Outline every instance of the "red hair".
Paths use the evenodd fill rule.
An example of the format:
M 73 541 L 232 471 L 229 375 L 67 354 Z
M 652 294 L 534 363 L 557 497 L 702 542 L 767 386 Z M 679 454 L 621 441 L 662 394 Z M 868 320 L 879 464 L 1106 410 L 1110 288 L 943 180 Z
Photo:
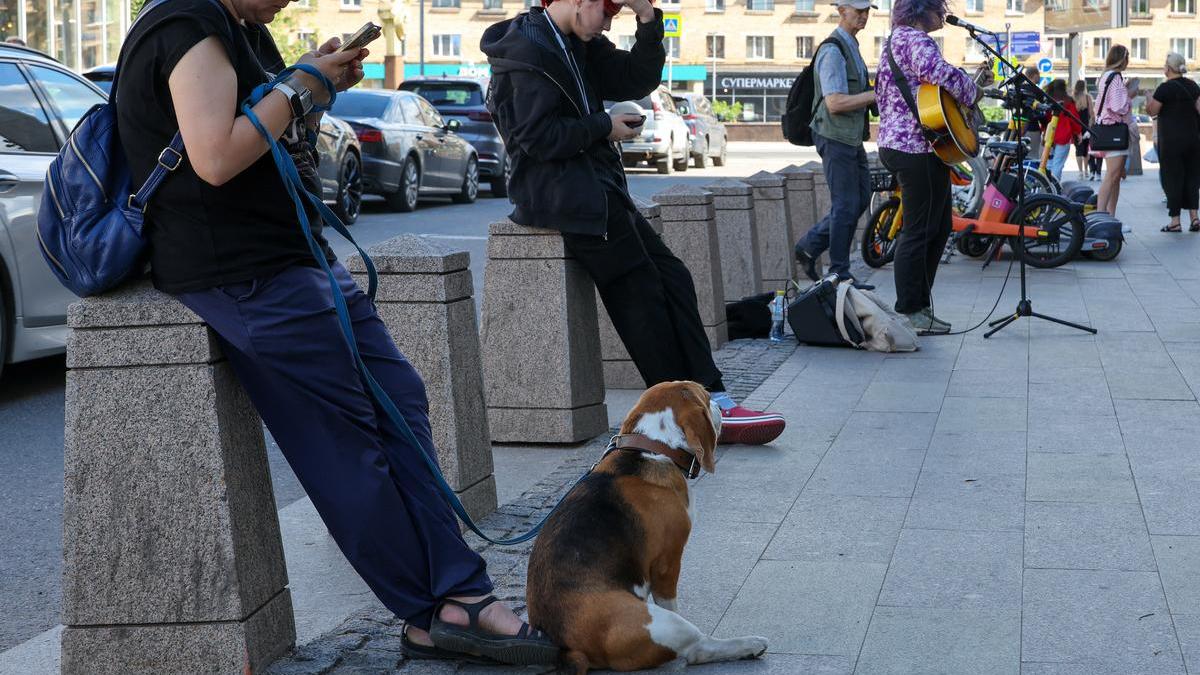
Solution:
M 615 17 L 621 10 L 624 5 L 619 5 L 610 0 L 603 0 L 604 4 L 604 11 L 607 17 Z M 541 0 L 542 6 L 547 7 L 555 0 Z

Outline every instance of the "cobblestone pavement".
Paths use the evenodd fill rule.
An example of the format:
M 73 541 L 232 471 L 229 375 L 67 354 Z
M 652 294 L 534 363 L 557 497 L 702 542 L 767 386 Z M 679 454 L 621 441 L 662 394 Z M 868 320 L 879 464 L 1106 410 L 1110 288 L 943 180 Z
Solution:
M 546 670 L 537 668 L 482 668 L 466 664 L 405 661 L 401 653 L 400 640 L 403 622 L 380 607 L 360 611 L 332 631 L 299 648 L 267 669 L 267 675 L 372 675 L 388 673 L 535 672 Z M 608 433 L 570 450 L 561 465 L 518 499 L 504 505 L 479 524 L 492 538 L 515 536 L 526 531 L 546 515 L 597 458 L 610 438 Z M 766 340 L 738 340 L 726 344 L 713 355 L 723 373 L 727 389 L 736 400 L 744 400 L 764 383 L 798 349 L 794 342 L 774 344 Z M 486 559 L 495 587 L 495 594 L 520 613 L 524 613 L 526 570 L 532 542 L 517 546 L 502 547 L 489 544 L 473 534 L 467 534 L 467 542 Z

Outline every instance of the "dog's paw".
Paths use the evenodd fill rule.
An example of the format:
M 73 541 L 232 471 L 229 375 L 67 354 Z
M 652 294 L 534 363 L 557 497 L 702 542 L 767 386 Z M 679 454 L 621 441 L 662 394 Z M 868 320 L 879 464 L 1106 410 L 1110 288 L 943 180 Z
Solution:
M 754 659 L 759 658 L 768 650 L 768 641 L 765 637 L 757 636 L 747 636 L 740 639 L 744 659 Z

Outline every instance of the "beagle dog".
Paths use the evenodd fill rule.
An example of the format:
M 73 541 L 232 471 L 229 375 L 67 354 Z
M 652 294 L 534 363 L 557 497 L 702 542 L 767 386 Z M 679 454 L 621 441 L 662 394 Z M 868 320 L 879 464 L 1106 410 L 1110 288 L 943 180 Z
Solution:
M 563 649 L 563 660 L 579 675 L 594 667 L 625 671 L 657 667 L 681 657 L 692 664 L 760 657 L 768 647 L 766 639 L 755 636 L 727 639 L 709 637 L 675 611 L 682 555 L 693 523 L 687 480 L 715 469 L 715 453 L 722 415 L 703 387 L 695 382 L 678 381 L 656 384 L 641 395 L 600 462 L 568 495 L 547 522 L 532 551 L 527 577 L 527 599 L 530 623 L 546 631 Z

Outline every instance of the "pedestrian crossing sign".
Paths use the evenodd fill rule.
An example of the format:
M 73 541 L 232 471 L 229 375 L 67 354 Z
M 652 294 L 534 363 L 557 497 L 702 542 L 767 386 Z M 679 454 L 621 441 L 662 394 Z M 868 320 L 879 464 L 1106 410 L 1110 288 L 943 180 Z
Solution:
M 663 17 L 664 27 L 664 36 L 677 38 L 681 37 L 682 29 L 682 19 L 680 14 L 674 13 L 669 14 L 664 13 Z

